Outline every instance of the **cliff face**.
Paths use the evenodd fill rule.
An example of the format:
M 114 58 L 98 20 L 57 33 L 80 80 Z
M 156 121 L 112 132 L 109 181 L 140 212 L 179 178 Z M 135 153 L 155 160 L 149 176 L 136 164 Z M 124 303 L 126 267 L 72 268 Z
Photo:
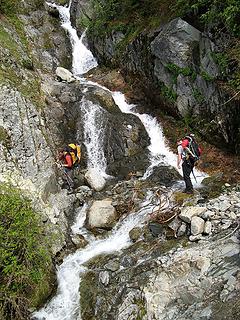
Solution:
M 59 242 L 52 251 L 58 251 L 61 247 L 63 238 L 60 230 L 67 228 L 62 207 L 67 207 L 64 203 L 64 195 L 59 196 L 59 204 L 50 196 L 57 192 L 58 188 L 53 156 L 54 152 L 54 147 L 62 142 L 60 138 L 51 134 L 55 129 L 48 112 L 48 106 L 45 100 L 51 87 L 51 83 L 55 83 L 54 74 L 55 67 L 60 64 L 64 66 L 69 64 L 68 40 L 65 42 L 65 34 L 59 28 L 57 19 L 47 13 L 43 0 L 33 5 L 30 1 L 26 1 L 18 10 L 19 14 L 1 16 L 0 39 L 1 45 L 0 53 L 1 57 L 0 74 L 0 107 L 1 111 L 0 118 L 1 167 L 0 178 L 1 182 L 10 182 L 24 190 L 35 200 L 35 205 L 38 210 L 44 211 L 46 215 L 42 220 L 56 223 L 58 214 L 62 217 L 61 227 L 55 227 L 56 231 L 59 235 Z M 60 106 L 56 105 L 55 110 Z
M 202 135 L 205 139 L 219 147 L 227 149 L 233 152 L 239 153 L 239 120 L 240 106 L 238 98 L 224 86 L 221 80 L 223 71 L 219 58 L 221 54 L 219 47 L 219 39 L 215 39 L 212 35 L 202 32 L 180 18 L 176 18 L 152 32 L 143 32 L 129 42 L 123 32 L 112 31 L 101 36 L 96 36 L 92 33 L 88 36 L 91 48 L 100 63 L 112 67 L 121 68 L 126 77 L 138 78 L 139 86 L 143 87 L 150 101 L 154 101 L 155 105 L 153 108 L 163 109 L 162 101 L 164 100 L 164 111 L 170 114 L 176 114 L 185 120 L 187 124 Z
M 68 221 L 77 199 L 74 195 L 68 196 L 65 190 L 60 189 L 61 174 L 57 169 L 55 162 L 58 148 L 75 141 L 83 141 L 84 131 L 83 116 L 80 106 L 84 93 L 89 101 L 107 109 L 108 100 L 116 112 L 105 110 L 106 135 L 102 138 L 104 151 L 110 174 L 121 175 L 125 176 L 128 172 L 137 168 L 142 168 L 142 162 L 146 166 L 148 162 L 147 155 L 148 136 L 138 118 L 132 115 L 131 120 L 117 108 L 111 96 L 109 97 L 104 91 L 100 94 L 93 87 L 88 94 L 88 89 L 78 81 L 69 84 L 58 80 L 55 71 L 58 66 L 70 68 L 71 64 L 71 54 L 69 38 L 60 26 L 58 11 L 41 1 L 33 6 L 31 1 L 26 1 L 19 10 L 19 14 L 1 16 L 0 39 L 0 52 L 1 56 L 0 77 L 0 160 L 1 167 L 0 176 L 0 182 L 10 182 L 26 191 L 33 200 L 37 209 L 43 213 L 43 221 L 58 233 L 56 247 L 52 248 L 55 253 L 61 249 L 65 243 Z M 82 168 L 86 168 L 87 154 L 83 145 Z

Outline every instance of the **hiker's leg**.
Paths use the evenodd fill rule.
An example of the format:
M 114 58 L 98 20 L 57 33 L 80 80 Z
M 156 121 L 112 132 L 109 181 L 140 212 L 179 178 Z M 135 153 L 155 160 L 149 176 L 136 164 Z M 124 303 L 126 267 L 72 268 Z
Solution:
M 193 168 L 191 164 L 190 164 L 186 161 L 184 161 L 182 165 L 183 172 L 183 176 L 185 183 L 186 187 L 186 191 L 191 191 L 193 190 L 193 186 L 190 178 L 191 171 L 192 173 L 192 168 Z
M 70 189 L 74 187 L 73 174 L 73 170 L 68 168 L 64 168 L 65 176 L 65 180 L 67 184 Z

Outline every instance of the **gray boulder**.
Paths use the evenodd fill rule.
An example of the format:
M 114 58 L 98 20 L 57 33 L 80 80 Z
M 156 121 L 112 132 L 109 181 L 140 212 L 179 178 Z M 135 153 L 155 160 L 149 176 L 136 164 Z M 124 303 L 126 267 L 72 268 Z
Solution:
M 76 80 L 72 73 L 68 70 L 62 67 L 57 67 L 56 72 L 57 77 L 61 78 L 60 79 L 69 83 L 76 81 Z
M 118 218 L 118 215 L 115 209 L 112 205 L 112 200 L 110 199 L 103 199 L 105 200 L 100 200 L 94 201 L 89 210 L 87 214 L 87 227 L 90 229 L 100 228 L 107 229 L 111 229 L 115 224 Z
M 99 171 L 100 170 L 98 170 L 94 168 L 89 168 L 91 169 L 88 169 L 85 175 L 85 178 L 87 182 L 93 189 L 97 191 L 101 191 L 104 187 L 106 183 L 106 180 L 104 179 Z

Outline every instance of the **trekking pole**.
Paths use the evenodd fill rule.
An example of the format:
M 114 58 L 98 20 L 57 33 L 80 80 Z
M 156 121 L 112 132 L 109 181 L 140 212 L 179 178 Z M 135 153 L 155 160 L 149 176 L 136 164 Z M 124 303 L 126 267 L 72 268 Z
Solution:
M 192 168 L 192 174 L 194 178 L 196 183 L 197 183 L 197 180 L 193 170 Z

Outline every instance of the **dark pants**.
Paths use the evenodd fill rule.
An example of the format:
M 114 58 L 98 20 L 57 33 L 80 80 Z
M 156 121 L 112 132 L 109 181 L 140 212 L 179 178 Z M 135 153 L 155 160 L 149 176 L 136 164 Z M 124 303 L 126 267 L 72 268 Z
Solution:
M 193 186 L 190 178 L 190 175 L 193 169 L 194 165 L 191 161 L 187 160 L 184 160 L 182 164 L 183 176 L 185 183 L 186 187 L 186 191 L 191 191 L 193 190 Z
M 63 178 L 64 182 L 64 184 L 66 184 L 69 189 L 74 188 L 74 184 L 73 177 L 74 176 L 73 172 L 73 168 L 70 169 L 70 168 L 65 167 L 64 170 Z

